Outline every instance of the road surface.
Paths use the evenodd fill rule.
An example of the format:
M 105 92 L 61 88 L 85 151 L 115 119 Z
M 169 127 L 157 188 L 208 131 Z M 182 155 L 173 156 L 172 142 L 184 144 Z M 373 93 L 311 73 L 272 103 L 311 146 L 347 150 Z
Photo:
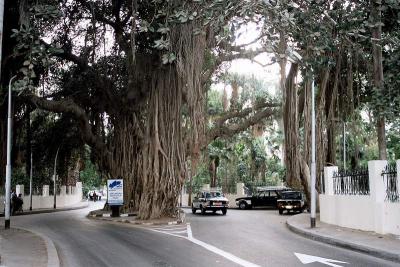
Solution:
M 291 232 L 286 228 L 285 223 L 287 216 L 279 216 L 276 210 L 229 210 L 227 215 L 213 214 L 202 215 L 198 214 L 193 215 L 186 209 L 188 225 L 168 226 L 150 226 L 144 227 L 125 224 L 92 220 L 85 218 L 89 211 L 99 208 L 104 202 L 92 203 L 85 209 L 54 213 L 12 217 L 12 225 L 32 229 L 49 237 L 54 243 L 57 249 L 62 266 L 131 266 L 146 267 L 227 266 L 246 266 L 250 267 L 265 266 L 304 266 L 295 253 L 305 262 L 310 262 L 307 266 L 399 266 L 393 262 L 381 260 L 370 256 L 305 239 Z M 336 261 L 327 261 L 326 264 L 312 262 L 316 259 L 309 256 L 331 259 Z

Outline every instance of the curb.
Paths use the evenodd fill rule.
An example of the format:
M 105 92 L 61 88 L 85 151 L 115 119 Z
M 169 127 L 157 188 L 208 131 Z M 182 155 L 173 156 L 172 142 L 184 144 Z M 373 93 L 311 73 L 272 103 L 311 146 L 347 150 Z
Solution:
M 46 247 L 47 253 L 47 267 L 60 267 L 60 262 L 57 251 L 54 244 L 52 240 L 46 236 L 33 230 L 19 227 L 14 227 L 17 229 L 19 229 L 30 232 L 38 236 L 42 239 L 43 239 Z
M 12 217 L 16 216 L 33 215 L 38 214 L 51 213 L 64 211 L 68 211 L 81 209 L 86 208 L 90 205 L 89 204 L 87 201 L 86 204 L 81 206 L 65 208 L 53 209 L 34 210 L 30 211 L 30 210 L 22 212 L 23 213 L 17 213 L 13 215 L 12 216 Z M 0 213 L 0 217 L 4 217 L 5 216 L 4 213 Z
M 318 234 L 314 232 L 308 231 L 295 226 L 287 218 L 286 225 L 291 231 L 304 237 L 312 240 L 332 245 L 362 253 L 379 258 L 386 260 L 389 260 L 395 262 L 400 263 L 400 255 L 396 253 L 393 253 L 378 249 L 373 248 L 366 246 L 354 243 L 349 242 L 335 238 L 330 237 L 323 235 Z
M 125 219 L 114 219 L 108 214 L 94 214 L 96 215 L 89 214 L 88 213 L 87 218 L 97 220 L 99 220 L 111 222 L 125 223 L 137 225 L 144 225 L 148 226 L 157 225 L 176 225 L 184 223 L 186 221 L 185 214 L 183 211 L 181 213 L 182 215 L 181 219 L 164 223 L 152 222 L 137 221 Z M 132 215 L 128 214 L 121 214 L 126 216 L 120 216 L 123 217 L 127 217 L 136 216 L 136 214 Z

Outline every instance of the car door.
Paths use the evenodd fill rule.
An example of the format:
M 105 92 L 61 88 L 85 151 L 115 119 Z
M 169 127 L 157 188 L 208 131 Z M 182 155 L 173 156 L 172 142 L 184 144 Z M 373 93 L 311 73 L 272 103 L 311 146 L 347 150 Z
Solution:
M 262 205 L 262 198 L 263 194 L 262 196 L 263 193 L 261 192 L 259 193 L 257 193 L 254 197 L 253 195 L 252 202 L 252 206 L 258 206 Z
M 267 204 L 267 200 L 268 192 L 261 192 L 259 195 L 258 207 L 259 206 L 266 206 Z
M 277 205 L 277 201 L 279 196 L 277 192 L 275 191 L 269 191 L 268 194 L 269 192 L 268 201 L 268 206 L 276 207 Z

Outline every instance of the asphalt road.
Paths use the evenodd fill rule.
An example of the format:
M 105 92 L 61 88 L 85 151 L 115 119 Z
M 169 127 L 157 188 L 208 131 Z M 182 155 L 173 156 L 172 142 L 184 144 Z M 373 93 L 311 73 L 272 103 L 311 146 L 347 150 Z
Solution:
M 363 254 L 336 247 L 307 239 L 300 236 L 289 231 L 286 225 L 287 214 L 279 215 L 277 210 L 262 210 L 258 209 L 246 210 L 229 209 L 226 216 L 219 214 L 207 214 L 203 216 L 198 213 L 192 215 L 188 209 L 186 219 L 190 221 L 194 237 L 207 242 L 215 246 L 260 266 L 304 266 L 295 255 L 294 253 L 298 253 L 346 262 L 349 264 L 336 263 L 330 266 L 399 266 L 399 264 L 379 259 Z M 306 266 L 329 266 L 319 263 L 310 263 Z
M 308 240 L 290 232 L 285 225 L 286 216 L 279 216 L 275 210 L 228 210 L 227 216 L 208 214 L 204 216 L 197 214 L 193 215 L 187 210 L 187 219 L 190 225 L 170 226 L 156 226 L 140 227 L 132 225 L 90 220 L 85 217 L 89 211 L 97 208 L 101 203 L 92 203 L 90 207 L 86 209 L 55 213 L 13 217 L 12 224 L 37 231 L 49 237 L 54 243 L 58 251 L 62 266 L 150 266 L 154 267 L 221 266 L 304 266 L 293 253 L 301 253 L 345 262 L 349 264 L 334 263 L 329 266 L 399 266 L 394 263 L 377 259 L 373 257 Z M 306 266 L 328 266 L 318 263 L 311 263 Z

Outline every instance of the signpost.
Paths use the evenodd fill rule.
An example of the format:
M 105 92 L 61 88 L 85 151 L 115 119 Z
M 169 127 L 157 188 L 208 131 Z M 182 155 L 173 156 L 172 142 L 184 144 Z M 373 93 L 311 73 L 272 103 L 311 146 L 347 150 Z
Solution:
M 111 217 L 118 217 L 120 216 L 119 211 L 119 207 L 123 205 L 123 180 L 121 179 L 108 179 L 107 182 L 107 202 L 110 207 L 112 211 Z

